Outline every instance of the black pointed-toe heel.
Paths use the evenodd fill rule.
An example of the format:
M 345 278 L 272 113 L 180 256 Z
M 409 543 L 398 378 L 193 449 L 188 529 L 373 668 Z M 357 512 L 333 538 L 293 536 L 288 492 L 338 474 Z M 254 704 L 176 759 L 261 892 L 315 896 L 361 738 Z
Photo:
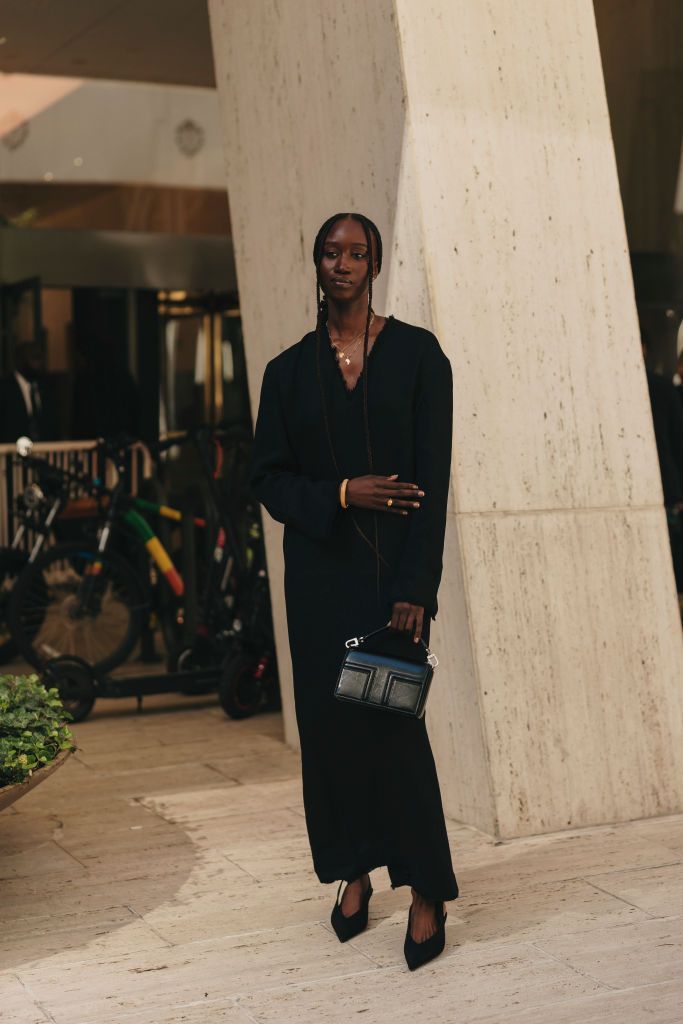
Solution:
M 409 910 L 408 924 L 404 946 L 404 954 L 408 967 L 412 971 L 432 960 L 442 952 L 445 946 L 445 923 L 447 915 L 442 902 L 435 906 L 437 919 L 437 931 L 423 942 L 416 942 L 411 935 L 411 914 Z
M 358 911 L 350 916 L 346 916 L 342 913 L 339 897 L 344 881 L 342 880 L 339 887 L 334 907 L 331 916 L 331 924 L 340 942 L 346 942 L 362 932 L 367 926 L 369 901 L 373 891 L 370 880 L 363 897 L 363 901 Z

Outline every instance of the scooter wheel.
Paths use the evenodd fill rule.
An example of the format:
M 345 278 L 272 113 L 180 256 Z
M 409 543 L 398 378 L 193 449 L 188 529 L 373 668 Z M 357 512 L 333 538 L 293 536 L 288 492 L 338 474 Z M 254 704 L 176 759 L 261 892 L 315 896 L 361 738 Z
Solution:
M 42 676 L 45 687 L 56 687 L 65 710 L 69 713 L 74 722 L 81 721 L 87 717 L 94 705 L 96 697 L 94 678 L 90 665 L 81 658 L 71 655 L 64 655 L 49 661 L 43 670 Z
M 262 708 L 265 697 L 264 680 L 256 676 L 260 658 L 246 652 L 238 652 L 228 656 L 223 664 L 218 693 L 221 705 L 226 713 L 234 719 L 241 719 L 252 716 Z

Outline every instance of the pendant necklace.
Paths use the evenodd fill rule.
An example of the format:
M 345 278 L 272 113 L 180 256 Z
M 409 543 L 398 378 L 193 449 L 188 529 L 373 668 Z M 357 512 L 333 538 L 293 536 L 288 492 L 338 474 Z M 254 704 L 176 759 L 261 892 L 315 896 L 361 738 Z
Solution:
M 332 346 L 335 350 L 338 361 L 344 360 L 347 365 L 350 365 L 351 360 L 349 354 L 356 344 L 365 335 L 365 327 L 345 345 L 345 351 L 334 344 L 328 324 L 328 332 Z M 371 326 L 375 317 L 374 312 L 371 312 L 368 330 Z M 336 339 L 341 342 L 342 338 Z

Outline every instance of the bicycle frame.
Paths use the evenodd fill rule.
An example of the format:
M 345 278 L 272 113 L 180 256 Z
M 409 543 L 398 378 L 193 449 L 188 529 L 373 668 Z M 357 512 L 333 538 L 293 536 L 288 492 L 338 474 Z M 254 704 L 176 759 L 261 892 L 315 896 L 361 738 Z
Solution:
M 141 540 L 152 559 L 166 580 L 174 594 L 178 597 L 182 597 L 186 591 L 184 582 L 163 545 L 150 526 L 140 513 L 132 507 L 123 513 L 123 520 Z M 175 514 L 166 518 L 176 519 Z M 169 509 L 166 511 L 175 512 L 174 510 Z
M 31 481 L 16 499 L 20 502 L 29 487 L 36 487 L 42 492 L 38 503 L 48 510 L 41 517 L 36 515 L 36 509 L 30 509 L 17 513 L 21 520 L 14 533 L 11 545 L 11 549 L 18 549 L 28 530 L 37 535 L 28 555 L 27 563 L 33 563 L 41 552 L 57 519 L 71 501 L 69 490 L 70 484 L 77 484 L 89 491 L 100 494 L 105 492 L 103 488 L 98 488 L 86 475 L 56 468 L 44 459 L 23 455 L 22 461 L 35 468 L 39 480 L 43 477 L 41 482 Z M 42 485 L 46 479 L 57 485 L 56 494 L 44 494 Z

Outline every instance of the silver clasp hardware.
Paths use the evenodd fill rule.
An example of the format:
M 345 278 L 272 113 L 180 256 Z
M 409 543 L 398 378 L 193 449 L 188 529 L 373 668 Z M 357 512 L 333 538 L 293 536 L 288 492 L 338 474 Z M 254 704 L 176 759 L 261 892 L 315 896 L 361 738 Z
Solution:
M 427 661 L 435 670 L 438 666 L 439 662 L 437 656 L 433 653 L 428 650 Z
M 349 639 L 345 642 L 345 646 L 347 649 L 359 647 L 359 639 L 356 637 L 355 637 Z

